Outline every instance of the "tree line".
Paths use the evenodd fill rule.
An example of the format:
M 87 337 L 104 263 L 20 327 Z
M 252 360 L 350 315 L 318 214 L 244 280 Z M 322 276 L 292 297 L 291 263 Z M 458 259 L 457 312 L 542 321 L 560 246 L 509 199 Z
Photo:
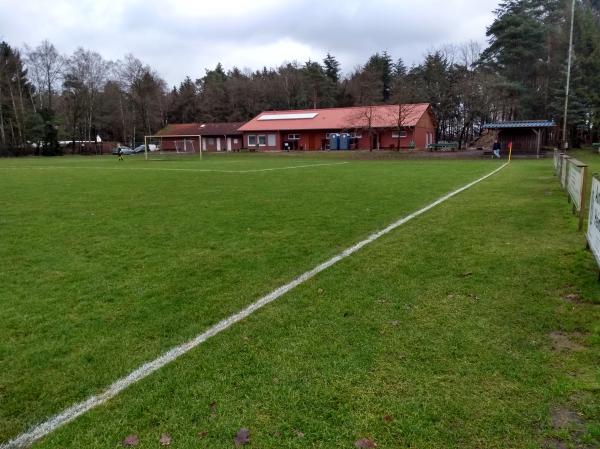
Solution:
M 558 123 L 562 122 L 571 0 L 505 0 L 495 10 L 495 20 L 487 29 L 488 45 L 485 49 L 473 42 L 446 46 L 427 52 L 420 63 L 407 67 L 402 58 L 394 58 L 386 51 L 374 53 L 364 64 L 345 74 L 334 55 L 328 54 L 322 61 L 288 62 L 277 67 L 258 70 L 225 69 L 220 63 L 197 79 L 189 76 L 171 89 L 157 72 L 131 54 L 118 61 L 105 60 L 99 53 L 81 48 L 68 56 L 61 54 L 51 42 L 45 41 L 34 47 L 17 48 L 5 42 L 0 42 L 0 154 L 23 154 L 33 149 L 37 154 L 52 155 L 62 153 L 58 141 L 72 141 L 73 152 L 82 148 L 74 142 L 94 141 L 98 134 L 105 140 L 132 144 L 169 123 L 245 121 L 264 110 L 338 107 L 406 103 L 431 103 L 437 118 L 437 136 L 439 140 L 457 140 L 461 146 L 479 136 L 483 124 L 497 120 L 534 119 L 553 119 Z M 569 138 L 574 145 L 600 139 L 600 0 L 576 0 L 575 31 L 571 93 L 568 118 Z

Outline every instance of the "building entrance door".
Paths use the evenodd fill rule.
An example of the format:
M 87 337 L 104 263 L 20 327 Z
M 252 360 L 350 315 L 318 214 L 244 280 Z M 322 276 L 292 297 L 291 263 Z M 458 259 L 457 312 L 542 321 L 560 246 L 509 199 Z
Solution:
M 379 135 L 377 134 L 373 134 L 372 139 L 372 144 L 371 148 L 374 149 L 379 149 Z

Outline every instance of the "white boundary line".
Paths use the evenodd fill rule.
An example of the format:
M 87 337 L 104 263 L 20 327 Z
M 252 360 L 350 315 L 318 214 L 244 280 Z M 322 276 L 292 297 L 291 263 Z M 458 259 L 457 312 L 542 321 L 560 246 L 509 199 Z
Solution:
M 257 301 L 211 327 L 203 333 L 184 343 L 171 349 L 152 361 L 148 362 L 136 369 L 126 376 L 119 379 L 102 392 L 72 406 L 6 443 L 0 445 L 0 449 L 20 449 L 26 447 L 64 425 L 74 420 L 88 411 L 108 401 L 130 386 L 136 383 L 203 343 L 210 338 L 227 329 L 311 278 L 340 261 L 344 259 L 393 230 L 495 174 L 508 165 L 506 163 L 484 176 L 454 191 L 443 196 L 426 206 L 391 224 L 382 230 L 372 234 L 365 239 L 352 246 L 312 269 L 302 274 L 290 282 L 265 295 Z
M 303 168 L 307 168 L 325 166 L 334 166 L 347 164 L 350 162 L 337 162 L 335 163 L 329 163 L 307 164 L 292 166 L 242 170 L 201 169 L 187 168 L 174 168 L 152 167 L 112 167 L 90 166 L 44 166 L 0 167 L 0 169 L 9 170 L 35 169 L 40 170 L 65 169 L 91 169 L 104 170 L 127 171 L 133 170 L 168 171 L 199 172 L 232 173 L 249 173 L 296 169 Z

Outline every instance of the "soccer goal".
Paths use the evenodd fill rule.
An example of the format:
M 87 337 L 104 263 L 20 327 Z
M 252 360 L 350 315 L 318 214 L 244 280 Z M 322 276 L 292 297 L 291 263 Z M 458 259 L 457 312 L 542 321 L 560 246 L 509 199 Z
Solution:
M 190 157 L 194 156 L 202 158 L 201 144 L 201 136 L 186 136 L 164 135 L 156 136 L 145 136 L 145 144 L 148 149 L 146 153 L 146 159 L 158 159 L 163 160 L 173 158 L 181 158 L 186 156 Z

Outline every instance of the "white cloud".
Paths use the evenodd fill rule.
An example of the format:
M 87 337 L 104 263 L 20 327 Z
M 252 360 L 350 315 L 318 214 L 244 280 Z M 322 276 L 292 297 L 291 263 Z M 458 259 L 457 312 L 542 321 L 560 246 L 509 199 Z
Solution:
M 70 53 L 80 46 L 99 52 L 107 59 L 118 59 L 131 52 L 162 74 L 170 84 L 178 84 L 187 74 L 193 78 L 202 76 L 205 68 L 212 68 L 220 61 L 227 68 L 235 67 L 257 69 L 276 66 L 285 61 L 320 60 L 328 51 L 338 58 L 346 72 L 363 63 L 373 52 L 386 50 L 395 58 L 402 57 L 408 65 L 419 62 L 426 50 L 446 44 L 475 40 L 484 43 L 486 27 L 491 24 L 498 0 L 350 0 L 251 0 L 188 1 L 132 0 L 57 0 L 50 2 L 39 0 L 0 0 L 0 38 L 16 46 L 27 44 L 34 46 L 47 37 L 61 52 Z

